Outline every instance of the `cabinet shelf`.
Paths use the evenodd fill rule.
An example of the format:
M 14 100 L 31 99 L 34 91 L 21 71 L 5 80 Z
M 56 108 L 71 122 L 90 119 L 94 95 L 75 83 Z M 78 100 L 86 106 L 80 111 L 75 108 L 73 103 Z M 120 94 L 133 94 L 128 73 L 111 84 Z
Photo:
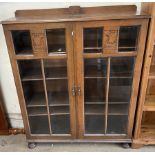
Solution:
M 86 79 L 91 78 L 106 78 L 106 74 L 99 66 L 98 68 L 94 66 L 89 66 L 89 68 L 85 68 L 85 74 L 84 78 Z M 125 73 L 125 71 L 123 72 L 112 72 L 110 78 L 129 78 L 130 79 L 134 77 L 130 76 L 133 74 L 127 70 Z
M 120 104 L 112 104 L 107 107 L 109 107 L 108 110 L 108 115 L 128 115 L 128 106 L 122 104 L 118 105 Z M 105 106 L 100 104 L 96 105 L 94 104 L 90 104 L 92 105 L 85 105 L 85 114 L 88 115 L 104 115 L 105 113 Z
M 49 108 L 50 112 L 50 115 L 69 115 L 70 114 L 69 110 L 69 106 L 54 106 L 56 107 L 51 107 Z
M 18 65 L 19 71 L 21 78 L 22 81 L 30 81 L 39 80 L 43 80 L 43 77 L 41 67 L 41 61 L 39 60 L 18 60 Z
M 155 65 L 151 65 L 150 68 L 149 79 L 155 79 Z
M 45 107 L 29 107 L 28 109 L 27 107 L 28 116 L 36 116 L 47 115 L 47 108 Z
M 46 78 L 46 80 L 64 80 L 69 78 L 66 77 L 48 77 L 50 78 Z
M 21 51 L 15 55 L 19 56 L 33 56 L 32 51 L 30 50 L 23 50 Z
M 83 78 L 88 79 L 106 79 L 106 77 L 96 76 L 86 76 Z
M 151 139 L 155 139 L 155 125 L 151 125 L 147 124 L 149 125 L 142 125 L 141 130 L 141 136 L 142 138 Z
M 88 103 L 88 105 L 92 105 L 94 104 L 97 105 L 95 104 L 99 105 L 97 104 L 101 105 L 105 105 L 107 103 L 103 102 L 94 102 L 90 101 L 89 103 L 89 101 L 85 101 L 86 106 Z
M 133 46 L 119 46 L 119 49 L 123 49 L 126 48 L 130 49 L 137 48 L 135 46 L 131 47 Z
M 84 50 L 91 50 L 89 49 L 94 50 L 94 49 L 97 50 L 101 50 L 103 48 L 101 47 L 84 47 Z
M 105 102 L 94 102 L 90 101 L 89 103 L 89 101 L 85 101 L 85 104 L 89 104 L 87 105 L 91 104 L 89 105 L 94 104 L 99 104 L 103 105 L 107 103 Z M 108 105 L 113 104 L 130 104 L 127 102 L 109 102 Z
M 52 79 L 50 80 L 55 79 L 53 80 L 58 79 L 67 79 L 67 68 L 65 67 L 51 67 L 49 68 L 45 68 L 45 78 L 48 80 Z
M 108 115 L 128 115 L 128 106 L 125 104 L 110 104 L 108 107 Z
M 146 98 L 143 110 L 146 111 L 155 111 L 155 95 L 147 95 Z
M 32 95 L 27 102 L 27 107 L 35 107 L 42 106 L 46 106 L 45 101 L 46 103 L 45 98 L 45 97 L 44 93 L 36 93 Z
M 28 76 L 24 76 L 22 79 L 23 83 L 25 81 L 36 81 L 43 80 L 42 76 L 38 75 L 32 76 L 26 75 Z
M 56 93 L 48 93 L 48 98 L 49 106 L 58 106 L 65 105 L 69 105 L 68 93 L 66 92 L 62 93 L 58 93 L 60 94 Z
M 98 67 L 96 66 L 89 65 L 89 66 L 85 68 L 85 78 L 106 78 L 106 73 L 104 71 L 104 69 L 103 71 L 100 65 Z
M 85 115 L 104 115 L 105 113 L 105 107 L 102 105 L 97 105 L 91 104 L 93 105 L 85 105 Z
M 88 75 L 90 76 L 86 76 L 83 78 L 88 79 L 106 79 L 108 77 L 98 76 L 94 76 Z M 134 77 L 130 76 L 110 76 L 110 79 L 118 79 L 119 77 L 119 79 L 123 78 L 132 79 Z
M 84 53 L 101 53 L 103 49 L 102 47 L 84 47 L 83 50 L 84 48 Z

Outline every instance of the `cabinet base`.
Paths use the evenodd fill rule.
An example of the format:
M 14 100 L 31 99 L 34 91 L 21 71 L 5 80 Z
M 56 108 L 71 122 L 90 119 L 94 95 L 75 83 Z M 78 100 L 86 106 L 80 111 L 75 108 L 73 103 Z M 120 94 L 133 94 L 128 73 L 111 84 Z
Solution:
M 144 144 L 136 143 L 132 143 L 131 146 L 132 149 L 138 149 L 144 146 L 142 145 Z
M 116 139 L 118 140 L 114 139 L 107 139 L 99 140 L 93 139 L 95 140 L 90 139 L 92 140 L 88 139 L 77 139 L 73 140 L 69 139 L 63 140 L 58 139 L 60 140 L 45 139 L 27 139 L 27 142 L 30 143 L 51 143 L 49 142 L 54 143 L 124 143 L 129 144 L 127 143 L 132 143 L 131 139 Z
M 38 145 L 35 143 L 28 143 L 28 147 L 29 149 L 33 149 Z
M 130 148 L 130 144 L 128 143 L 124 143 L 122 144 L 123 148 L 127 149 Z
M 131 148 L 136 149 L 143 147 L 145 145 L 155 145 L 155 139 L 145 139 L 147 138 L 143 139 L 142 138 L 140 139 L 134 139 L 132 142 Z

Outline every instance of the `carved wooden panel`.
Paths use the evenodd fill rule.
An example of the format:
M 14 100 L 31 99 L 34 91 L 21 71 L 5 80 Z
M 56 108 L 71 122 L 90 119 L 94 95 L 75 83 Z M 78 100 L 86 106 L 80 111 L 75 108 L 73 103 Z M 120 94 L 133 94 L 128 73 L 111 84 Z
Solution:
M 118 47 L 118 29 L 117 28 L 109 27 L 111 28 L 107 27 L 109 28 L 105 28 L 103 34 L 104 32 L 103 37 L 103 47 L 104 51 L 108 51 L 108 52 L 112 51 L 116 51 Z
M 35 55 L 39 54 L 39 56 L 42 52 L 43 55 L 46 55 L 47 48 L 46 45 L 45 35 L 44 31 L 38 31 L 34 32 L 36 31 L 31 31 L 31 35 L 33 48 L 34 54 L 37 54 Z

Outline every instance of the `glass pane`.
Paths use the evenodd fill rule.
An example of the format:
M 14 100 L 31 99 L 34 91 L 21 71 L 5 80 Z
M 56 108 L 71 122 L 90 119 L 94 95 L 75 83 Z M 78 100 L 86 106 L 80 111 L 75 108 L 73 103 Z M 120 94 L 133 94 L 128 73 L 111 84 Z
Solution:
M 19 60 L 18 62 L 18 66 L 20 74 L 22 81 L 26 81 L 37 80 L 41 80 L 43 79 L 42 75 L 41 66 L 41 61 L 39 60 Z
M 44 61 L 45 73 L 46 79 L 67 79 L 67 64 L 66 59 L 54 59 L 54 60 L 49 59 Z
M 108 116 L 107 127 L 107 134 L 126 134 L 127 132 L 127 126 L 128 120 L 128 116 L 114 115 L 110 115 Z
M 13 30 L 15 31 L 10 31 L 12 32 L 12 36 L 14 45 L 15 53 L 18 55 L 22 54 L 24 55 L 28 54 L 32 54 L 32 45 L 31 41 L 30 32 L 29 30 Z
M 29 122 L 31 133 L 32 134 L 49 134 L 49 127 L 48 120 L 48 116 L 29 116 Z
M 51 116 L 51 120 L 52 124 L 51 123 L 52 133 L 55 134 L 70 134 L 70 115 L 60 115 L 54 116 L 55 115 Z
M 129 102 L 130 100 L 131 91 L 132 83 L 132 79 L 128 78 L 124 79 L 126 78 L 118 78 L 114 79 L 110 79 L 109 94 L 109 102 Z
M 55 134 L 69 134 L 70 132 L 70 113 L 69 102 L 68 85 L 67 68 L 67 64 L 66 59 L 46 59 L 45 61 L 44 59 L 45 75 L 47 88 L 48 98 L 49 107 L 51 118 L 51 123 L 52 133 Z
M 84 28 L 83 35 L 84 41 L 83 39 L 84 48 L 83 46 L 84 50 L 84 53 L 95 53 L 102 52 L 102 34 L 103 28 Z
M 22 83 L 23 87 L 24 95 L 27 107 L 38 106 L 45 106 L 46 101 L 45 100 L 45 94 L 43 85 L 43 81 L 25 81 Z
M 66 38 L 65 33 L 65 29 L 48 29 L 50 30 L 46 30 L 47 42 L 48 47 L 48 51 L 49 55 L 51 53 L 65 53 L 66 51 L 66 41 L 65 36 Z
M 84 62 L 84 86 L 84 99 L 85 119 L 85 133 L 88 134 L 104 134 L 104 127 L 105 123 L 104 119 L 105 115 L 105 105 L 106 85 L 106 76 L 107 60 L 105 59 L 85 59 Z M 96 125 L 98 127 L 95 129 Z
M 106 73 L 107 63 L 104 59 L 100 59 L 100 58 L 98 59 L 85 59 L 84 62 L 84 67 L 85 79 L 89 79 L 90 77 L 90 79 L 95 78 L 104 78 L 106 77 Z
M 85 133 L 92 134 L 104 134 L 104 127 L 105 129 L 104 124 L 105 120 L 103 115 L 85 115 Z
M 48 123 L 47 114 L 47 110 L 45 97 L 43 85 L 43 81 L 27 81 L 23 82 L 23 88 L 24 94 L 27 110 L 28 115 L 29 117 L 29 121 L 32 135 L 33 134 L 48 134 L 49 132 Z M 45 127 L 41 127 L 44 125 L 45 125 Z M 39 122 L 34 122 L 37 121 Z M 42 125 L 42 121 L 43 123 Z
M 119 46 L 118 50 L 121 52 L 130 51 L 135 51 L 137 50 L 138 38 L 139 34 L 140 26 L 121 26 L 119 32 Z
M 110 79 L 109 83 L 108 106 L 108 110 L 107 129 L 107 134 L 126 134 L 127 132 L 128 117 L 128 113 L 130 101 L 132 85 L 133 74 L 134 68 L 134 62 L 135 58 L 133 57 L 119 57 L 114 58 L 111 58 L 110 65 Z

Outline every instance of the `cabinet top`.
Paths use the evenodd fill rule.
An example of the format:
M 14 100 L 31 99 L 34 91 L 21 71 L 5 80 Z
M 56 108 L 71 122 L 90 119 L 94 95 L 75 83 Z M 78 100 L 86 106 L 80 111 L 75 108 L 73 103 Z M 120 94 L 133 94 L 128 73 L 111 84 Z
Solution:
M 122 19 L 129 19 L 146 18 L 150 18 L 150 16 L 146 14 L 142 13 L 139 13 L 138 14 L 136 5 L 119 5 L 115 6 L 108 6 L 90 7 L 70 6 L 69 8 L 65 8 L 47 9 L 27 10 L 17 10 L 15 13 L 15 17 L 1 22 L 2 24 L 6 24 L 25 23 L 36 23 L 55 22 L 80 21 L 103 20 Z

